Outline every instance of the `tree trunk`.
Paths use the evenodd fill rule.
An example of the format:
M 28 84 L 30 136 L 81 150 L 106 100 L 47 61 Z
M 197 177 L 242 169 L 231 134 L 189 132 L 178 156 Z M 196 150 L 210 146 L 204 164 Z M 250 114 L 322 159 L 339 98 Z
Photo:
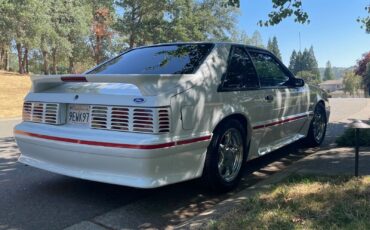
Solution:
M 6 65 L 4 65 L 5 54 L 5 50 L 3 46 L 0 50 L 0 69 L 4 69 L 2 68 Z
M 95 56 L 96 64 L 99 64 L 100 62 L 101 45 L 101 41 L 100 36 L 97 35 L 96 38 L 96 45 Z
M 69 57 L 69 73 L 74 74 L 75 74 L 74 64 L 74 60 L 73 57 Z
M 18 62 L 19 68 L 18 72 L 21 74 L 25 73 L 24 72 L 24 69 L 22 63 L 22 45 L 19 43 L 17 43 L 16 46 L 18 58 Z
M 9 51 L 8 48 L 5 52 L 4 64 L 4 68 L 7 72 L 9 69 L 9 64 L 10 58 Z
M 57 69 L 56 58 L 57 50 L 54 48 L 52 51 L 52 74 L 57 74 Z
M 129 48 L 133 48 L 135 44 L 135 38 L 136 32 L 135 28 L 137 25 L 136 26 L 135 22 L 137 15 L 137 9 L 138 8 L 134 7 L 131 13 L 131 23 L 130 27 L 129 44 Z
M 25 73 L 28 73 L 29 72 L 28 65 L 28 48 L 25 47 L 24 50 L 24 54 L 22 62 L 23 69 Z
M 135 43 L 135 39 L 133 33 L 130 34 L 129 43 L 129 48 L 133 48 Z
M 44 50 L 42 51 L 43 59 L 43 71 L 45 75 L 48 75 L 49 73 L 48 56 L 48 52 Z

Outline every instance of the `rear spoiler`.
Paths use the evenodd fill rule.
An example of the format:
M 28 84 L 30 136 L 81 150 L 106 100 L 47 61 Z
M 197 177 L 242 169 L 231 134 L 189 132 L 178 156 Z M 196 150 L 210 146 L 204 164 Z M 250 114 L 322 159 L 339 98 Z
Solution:
M 193 86 L 193 81 L 198 78 L 193 75 L 195 74 L 186 74 L 182 75 L 178 74 L 147 74 L 143 75 L 139 74 L 123 74 L 125 75 L 117 74 L 84 74 L 80 75 L 35 75 L 31 76 L 32 83 L 32 87 L 31 92 L 41 92 L 58 86 L 69 82 L 73 82 L 108 83 L 123 83 L 132 84 L 139 88 L 139 89 L 144 96 L 151 96 L 156 95 L 160 93 L 165 92 L 176 87 L 180 86 L 180 85 L 187 89 Z

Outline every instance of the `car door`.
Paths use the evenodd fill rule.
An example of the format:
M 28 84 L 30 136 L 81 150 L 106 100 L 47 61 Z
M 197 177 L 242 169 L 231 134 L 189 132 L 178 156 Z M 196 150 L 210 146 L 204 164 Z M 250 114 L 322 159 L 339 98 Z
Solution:
M 256 129 L 260 128 L 264 128 L 264 135 L 262 140 L 261 140 L 258 152 L 261 156 L 282 146 L 291 134 L 291 130 L 287 130 L 284 128 L 284 124 L 292 113 L 295 108 L 294 104 L 295 102 L 289 89 L 289 85 L 292 76 L 284 68 L 278 60 L 272 55 L 269 52 L 257 49 L 248 49 L 249 53 L 255 66 L 259 79 L 261 87 L 261 91 L 264 100 L 261 103 L 265 119 L 264 123 L 254 128 Z
M 218 94 L 225 110 L 229 113 L 242 113 L 247 116 L 252 126 L 252 127 L 263 123 L 267 118 L 268 120 L 267 114 L 263 113 L 263 108 L 261 104 L 263 100 L 263 94 L 260 90 L 259 80 L 251 59 L 245 47 L 240 45 L 233 45 L 231 48 L 228 60 L 228 64 L 226 72 L 223 76 L 218 90 Z M 250 150 L 249 159 L 258 156 L 257 151 L 259 144 L 259 142 L 262 138 L 264 134 L 264 128 L 256 130 L 253 130 L 252 136 L 250 144 Z
M 285 122 L 281 125 L 283 125 L 285 135 L 289 139 L 297 139 L 302 138 L 305 134 L 303 130 L 304 125 L 308 122 L 309 114 L 309 107 L 310 107 L 309 103 L 310 99 L 309 88 L 307 85 L 295 85 L 292 80 L 291 82 L 285 90 L 287 95 L 290 95 L 287 99 L 287 105 L 283 109 L 286 116 L 282 118 Z

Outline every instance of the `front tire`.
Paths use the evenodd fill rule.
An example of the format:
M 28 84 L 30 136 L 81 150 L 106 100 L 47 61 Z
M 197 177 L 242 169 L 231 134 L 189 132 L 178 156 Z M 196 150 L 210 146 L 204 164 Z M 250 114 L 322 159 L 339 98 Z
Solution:
M 246 160 L 246 153 L 247 149 L 246 142 L 246 133 L 245 129 L 239 121 L 234 119 L 230 119 L 220 124 L 214 133 L 212 140 L 208 148 L 203 173 L 203 181 L 210 190 L 214 192 L 226 192 L 232 190 L 239 184 L 242 174 L 242 169 Z
M 324 139 L 326 132 L 327 125 L 327 121 L 325 109 L 324 105 L 322 103 L 318 103 L 315 108 L 314 113 L 307 136 L 305 139 L 306 144 L 310 147 L 315 147 L 321 145 Z

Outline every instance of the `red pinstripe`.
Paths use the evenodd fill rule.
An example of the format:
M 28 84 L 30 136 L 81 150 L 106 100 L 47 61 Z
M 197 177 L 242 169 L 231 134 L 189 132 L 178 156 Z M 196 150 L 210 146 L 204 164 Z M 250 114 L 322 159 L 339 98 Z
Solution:
M 309 115 L 302 115 L 300 116 L 294 117 L 278 121 L 277 121 L 270 123 L 262 125 L 254 126 L 253 129 L 257 129 L 273 126 L 278 125 L 292 121 L 304 118 L 305 118 Z
M 96 146 L 111 147 L 118 148 L 141 149 L 147 150 L 152 149 L 157 149 L 171 147 L 181 145 L 189 144 L 203 141 L 207 141 L 211 139 L 211 135 L 201 137 L 173 142 L 162 143 L 158 144 L 144 145 L 124 144 L 118 143 L 103 142 L 83 140 L 67 138 L 52 136 L 40 134 L 32 133 L 18 130 L 14 130 L 15 134 L 16 134 L 33 137 L 44 139 L 70 143 L 88 145 Z

